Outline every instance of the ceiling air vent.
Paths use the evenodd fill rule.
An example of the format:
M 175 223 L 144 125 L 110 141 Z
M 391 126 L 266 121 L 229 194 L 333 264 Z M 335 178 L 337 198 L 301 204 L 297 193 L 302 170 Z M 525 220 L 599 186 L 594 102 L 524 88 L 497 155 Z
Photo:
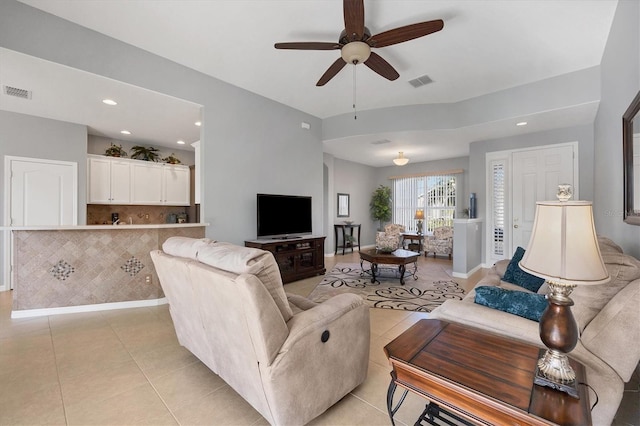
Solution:
M 3 89 L 4 94 L 24 99 L 31 99 L 31 95 L 32 95 L 31 91 L 10 86 L 5 85 L 4 84 Z
M 422 86 L 433 82 L 433 81 L 429 76 L 425 75 L 422 76 L 409 81 L 410 84 L 415 88 L 421 87 Z

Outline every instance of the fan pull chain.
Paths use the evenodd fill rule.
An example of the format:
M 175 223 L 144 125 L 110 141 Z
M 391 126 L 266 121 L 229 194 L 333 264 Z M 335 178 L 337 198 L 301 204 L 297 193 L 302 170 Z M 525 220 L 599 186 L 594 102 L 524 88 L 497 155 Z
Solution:
M 353 66 L 353 104 L 354 116 L 354 120 L 357 120 L 356 96 L 356 80 L 357 82 L 356 75 L 356 63 L 354 63 Z

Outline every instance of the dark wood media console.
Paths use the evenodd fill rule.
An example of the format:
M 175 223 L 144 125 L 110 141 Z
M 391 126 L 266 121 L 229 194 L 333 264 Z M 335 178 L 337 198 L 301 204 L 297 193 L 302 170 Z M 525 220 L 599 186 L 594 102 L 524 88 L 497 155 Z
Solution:
M 279 239 L 251 240 L 245 242 L 245 246 L 270 251 L 274 256 L 279 267 L 283 283 L 287 283 L 325 273 L 324 254 L 324 243 L 325 237 L 310 236 L 312 237 L 307 237 L 277 240 Z

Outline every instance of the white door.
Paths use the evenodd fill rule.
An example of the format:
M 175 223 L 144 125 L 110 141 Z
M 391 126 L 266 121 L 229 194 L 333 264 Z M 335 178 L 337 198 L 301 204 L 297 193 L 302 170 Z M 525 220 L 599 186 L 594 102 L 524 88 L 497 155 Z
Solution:
M 19 226 L 77 225 L 77 164 L 34 159 L 14 159 L 10 159 L 10 226 Z
M 5 226 L 38 226 L 61 225 L 77 225 L 77 163 L 17 157 L 5 156 Z M 12 255 L 10 231 L 4 231 L 4 238 L 3 281 L 0 285 L 0 291 L 11 289 L 11 261 Z
M 562 146 L 515 152 L 512 157 L 512 220 L 511 253 L 515 252 L 516 248 L 520 246 L 526 249 L 531 235 L 535 213 L 537 201 L 552 200 L 557 200 L 556 195 L 558 184 L 565 183 L 572 184 L 574 191 L 574 200 L 578 197 L 577 181 L 574 166 L 574 145 L 564 145 Z

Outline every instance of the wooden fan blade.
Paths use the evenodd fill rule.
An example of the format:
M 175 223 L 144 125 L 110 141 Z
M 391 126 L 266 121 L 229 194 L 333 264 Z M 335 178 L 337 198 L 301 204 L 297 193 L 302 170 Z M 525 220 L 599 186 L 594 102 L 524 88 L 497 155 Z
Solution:
M 330 80 L 346 65 L 346 62 L 340 57 L 330 66 L 317 83 L 316 86 L 322 86 L 326 84 Z
M 385 60 L 380 56 L 374 52 L 371 52 L 370 57 L 363 63 L 367 66 L 372 70 L 388 80 L 396 80 L 399 76 L 398 72 Z
M 435 20 L 413 24 L 389 30 L 373 36 L 366 41 L 371 47 L 380 48 L 400 43 L 424 36 L 441 30 L 444 24 L 442 20 Z
M 343 9 L 346 37 L 351 41 L 358 41 L 362 40 L 364 33 L 364 5 L 363 0 L 343 0 Z
M 277 43 L 273 46 L 277 49 L 285 49 L 308 50 L 332 50 L 341 49 L 341 45 L 337 43 L 325 42 L 286 42 L 284 43 Z

